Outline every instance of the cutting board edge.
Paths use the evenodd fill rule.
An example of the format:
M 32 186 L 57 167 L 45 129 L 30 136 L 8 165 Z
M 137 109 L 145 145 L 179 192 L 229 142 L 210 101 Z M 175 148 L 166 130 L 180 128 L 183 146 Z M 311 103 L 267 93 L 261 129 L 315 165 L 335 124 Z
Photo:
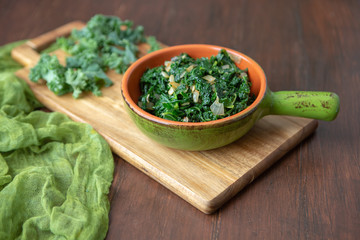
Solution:
M 208 202 L 207 206 L 208 212 L 202 211 L 208 214 L 214 212 L 221 207 L 237 194 L 244 188 L 250 184 L 259 176 L 277 162 L 280 161 L 283 156 L 298 145 L 312 134 L 314 133 L 318 126 L 318 121 L 312 118 L 306 125 L 290 138 L 285 142 L 277 149 L 256 165 L 249 171 L 242 176 L 226 189 L 217 196 Z M 290 144 L 287 142 L 290 141 Z
M 149 177 L 159 183 L 167 189 L 174 193 L 179 197 L 187 202 L 191 205 L 204 213 L 209 214 L 204 206 L 207 206 L 210 201 L 203 198 L 163 172 L 141 158 L 134 153 L 123 146 L 119 144 L 113 139 L 107 136 L 103 138 L 105 138 L 108 142 L 112 142 L 114 144 L 118 144 L 117 148 L 115 148 L 110 144 L 112 151 L 120 157 L 139 170 L 144 173 Z

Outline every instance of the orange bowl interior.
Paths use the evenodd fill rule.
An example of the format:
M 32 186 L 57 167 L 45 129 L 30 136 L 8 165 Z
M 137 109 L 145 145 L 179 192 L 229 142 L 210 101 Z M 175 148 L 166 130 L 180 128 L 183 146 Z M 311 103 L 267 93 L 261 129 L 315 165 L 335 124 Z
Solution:
M 192 44 L 190 45 L 181 45 L 162 49 L 144 56 L 131 65 L 126 72 L 122 81 L 122 92 L 126 102 L 131 106 L 131 108 L 143 117 L 150 118 L 158 122 L 170 124 L 174 123 L 183 125 L 198 124 L 207 124 L 215 122 L 227 121 L 229 118 L 233 118 L 248 112 L 256 106 L 257 106 L 264 96 L 266 89 L 266 77 L 261 67 L 254 60 L 239 52 L 226 48 L 218 46 L 197 44 Z M 198 123 L 189 123 L 177 122 L 159 118 L 143 110 L 136 105 L 141 94 L 140 89 L 140 80 L 143 74 L 147 69 L 156 67 L 164 64 L 165 61 L 170 61 L 175 56 L 185 53 L 194 58 L 209 57 L 217 55 L 220 49 L 225 49 L 236 58 L 241 58 L 240 63 L 235 64 L 241 69 L 248 69 L 249 78 L 252 84 L 251 91 L 256 97 L 255 102 L 241 112 L 223 119 L 208 122 Z

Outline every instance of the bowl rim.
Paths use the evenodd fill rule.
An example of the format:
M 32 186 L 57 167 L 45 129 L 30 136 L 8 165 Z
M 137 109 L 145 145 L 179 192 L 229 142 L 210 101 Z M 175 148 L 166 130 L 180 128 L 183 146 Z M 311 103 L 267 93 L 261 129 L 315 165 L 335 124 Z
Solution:
M 139 116 L 158 124 L 170 126 L 180 126 L 193 128 L 194 127 L 208 127 L 222 125 L 226 125 L 241 120 L 254 112 L 259 106 L 265 97 L 267 88 L 267 79 L 264 71 L 260 65 L 254 60 L 245 54 L 229 48 L 215 45 L 205 44 L 185 44 L 181 45 L 177 45 L 168 47 L 155 51 L 144 56 L 135 61 L 126 71 L 122 79 L 121 88 L 121 93 L 125 102 L 130 109 Z M 158 57 L 159 56 L 170 51 L 178 51 L 184 49 L 182 52 L 186 53 L 186 49 L 196 49 L 198 48 L 207 48 L 219 50 L 224 49 L 231 54 L 246 60 L 259 70 L 262 76 L 259 93 L 254 102 L 249 106 L 243 110 L 233 115 L 221 119 L 203 122 L 182 122 L 164 119 L 147 112 L 139 107 L 135 101 L 131 98 L 127 88 L 129 80 L 132 74 L 137 70 L 138 66 L 149 59 Z

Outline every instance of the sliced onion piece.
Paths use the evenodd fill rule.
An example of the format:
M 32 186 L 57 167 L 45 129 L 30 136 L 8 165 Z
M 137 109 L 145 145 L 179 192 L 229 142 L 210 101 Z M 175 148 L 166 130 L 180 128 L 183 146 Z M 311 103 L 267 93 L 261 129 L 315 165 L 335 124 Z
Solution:
M 169 84 L 176 90 L 179 85 L 180 87 L 180 84 L 173 81 L 172 80 Z
M 185 76 L 186 72 L 187 71 L 185 71 L 181 73 L 180 78 L 183 78 Z
M 247 77 L 248 76 L 247 73 L 243 72 L 241 72 L 240 75 L 242 77 Z
M 161 74 L 163 77 L 168 78 L 169 78 L 169 76 L 166 72 L 162 71 Z
M 169 72 L 170 71 L 172 62 L 170 61 L 165 61 L 165 64 L 164 62 L 166 72 Z
M 199 99 L 199 91 L 195 90 L 193 93 L 193 99 L 194 103 L 197 103 Z
M 174 75 L 170 75 L 169 78 L 169 82 L 174 82 Z
M 186 103 L 182 103 L 181 106 L 186 106 L 190 105 L 190 102 L 184 102 Z
M 168 92 L 169 95 L 172 95 L 175 91 L 176 90 L 172 87 L 171 87 Z
M 210 107 L 211 110 L 214 115 L 224 115 L 224 104 L 219 102 L 219 98 L 217 97 L 213 104 Z
M 230 59 L 236 63 L 239 64 L 241 62 L 242 58 L 239 56 L 234 55 L 230 53 L 229 52 Z
M 192 65 L 189 66 L 186 70 L 187 72 L 191 72 L 191 70 L 196 66 L 192 64 Z
M 210 75 L 207 75 L 203 77 L 202 78 L 212 84 L 215 82 L 216 78 Z
M 224 66 L 223 64 L 222 69 L 229 69 L 230 66 L 227 64 L 225 65 Z

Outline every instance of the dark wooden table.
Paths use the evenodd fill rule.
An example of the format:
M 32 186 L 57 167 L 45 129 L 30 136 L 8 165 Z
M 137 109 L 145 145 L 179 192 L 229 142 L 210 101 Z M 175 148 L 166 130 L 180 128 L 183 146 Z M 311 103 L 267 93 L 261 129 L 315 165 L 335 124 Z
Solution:
M 94 1 L 46 0 L 40 1 L 18 0 L 0 0 L 0 44 L 33 37 L 73 20 L 86 21 L 97 12 L 131 20 L 144 26 L 147 34 L 154 35 L 162 42 L 171 45 L 190 43 L 205 43 L 226 46 L 243 52 L 258 61 L 267 74 L 269 84 L 272 90 L 315 90 L 336 92 L 341 98 L 341 109 L 337 119 L 332 122 L 320 122 L 316 132 L 289 153 L 213 215 L 205 215 L 147 176 L 120 158 L 115 156 L 116 169 L 110 196 L 111 201 L 110 224 L 107 239 L 322 239 L 360 239 L 360 131 L 359 127 L 360 113 L 360 1 L 316 0 L 233 1 L 227 0 L 196 1 L 192 0 L 170 1 L 160 0 Z

